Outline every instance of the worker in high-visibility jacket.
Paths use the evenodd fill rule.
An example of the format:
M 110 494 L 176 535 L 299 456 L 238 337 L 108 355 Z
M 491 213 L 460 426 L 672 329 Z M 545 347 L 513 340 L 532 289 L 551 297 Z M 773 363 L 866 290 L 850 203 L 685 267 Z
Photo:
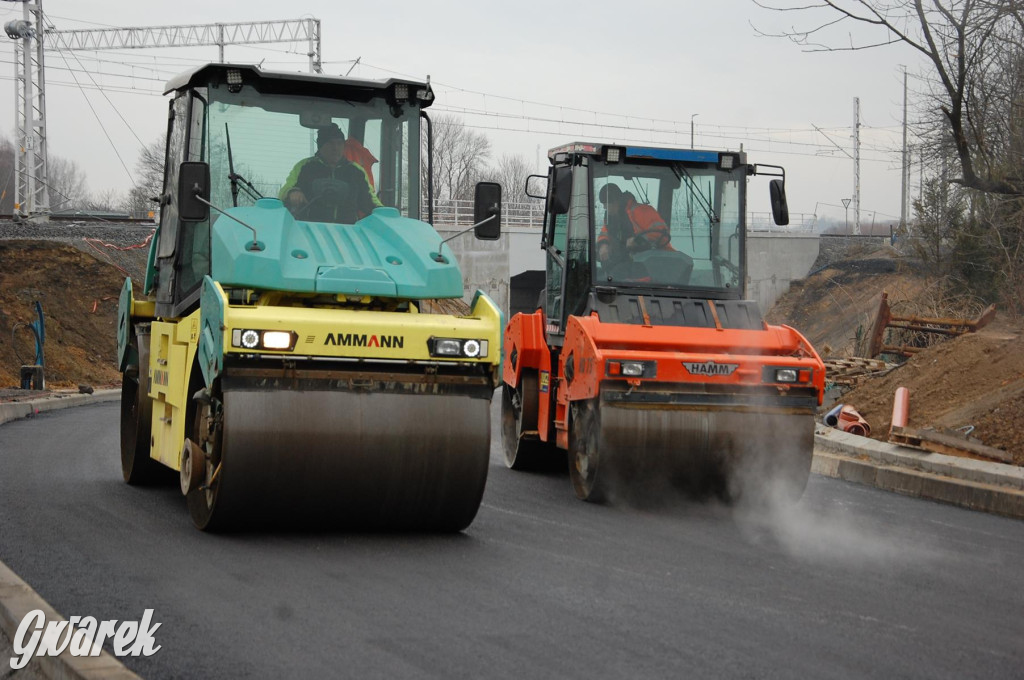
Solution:
M 337 125 L 333 124 L 319 129 L 317 137 L 318 152 L 313 156 L 299 161 L 292 170 L 279 193 L 281 199 L 297 218 L 312 221 L 351 224 L 383 205 L 374 191 L 372 179 L 364 163 L 347 159 L 345 136 Z
M 614 184 L 605 184 L 599 191 L 598 198 L 606 207 L 606 223 L 601 229 L 597 239 L 599 261 L 610 264 L 627 259 L 633 253 L 651 249 L 674 250 L 670 244 L 670 232 L 667 223 L 651 205 L 638 203 L 632 193 L 624 191 Z

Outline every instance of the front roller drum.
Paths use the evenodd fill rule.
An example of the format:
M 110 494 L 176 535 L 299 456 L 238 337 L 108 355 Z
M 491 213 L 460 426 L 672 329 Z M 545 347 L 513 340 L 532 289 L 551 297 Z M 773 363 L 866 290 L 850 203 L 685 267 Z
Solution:
M 572 403 L 569 439 L 570 473 L 575 494 L 583 500 L 600 501 L 615 496 L 642 498 L 650 491 L 668 484 L 693 496 L 721 495 L 728 501 L 796 501 L 802 495 L 809 476 L 813 451 L 813 414 L 669 408 L 620 407 L 596 400 Z
M 331 391 L 263 390 L 249 388 L 225 390 L 197 408 L 196 441 L 203 447 L 206 466 L 205 483 L 187 494 L 192 521 L 201 529 L 226 529 L 251 526 L 326 526 L 352 529 L 459 531 L 470 525 L 479 508 L 487 476 L 490 436 L 489 400 L 461 395 Z

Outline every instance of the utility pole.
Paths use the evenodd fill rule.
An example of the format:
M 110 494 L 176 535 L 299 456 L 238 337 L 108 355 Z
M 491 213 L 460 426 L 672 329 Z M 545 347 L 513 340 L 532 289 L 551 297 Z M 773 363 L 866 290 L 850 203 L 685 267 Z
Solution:
M 696 113 L 691 115 L 691 149 L 695 149 L 694 140 L 694 118 L 700 114 Z
M 14 216 L 16 220 L 25 219 L 38 222 L 47 221 L 50 213 L 47 162 L 43 37 L 45 33 L 41 0 L 30 3 L 25 0 L 4 0 L 10 2 L 23 2 L 23 19 L 6 22 L 4 27 L 8 37 L 18 42 L 15 51 L 15 87 L 16 127 Z
M 853 101 L 854 107 L 853 141 L 854 151 L 854 191 L 853 195 L 854 211 L 854 221 L 853 234 L 860 234 L 860 164 L 859 111 L 859 98 L 855 97 Z
M 903 115 L 903 135 L 902 158 L 901 201 L 900 228 L 905 233 L 909 233 L 908 216 L 909 169 L 909 159 L 907 141 L 907 73 L 905 65 L 904 68 L 904 92 Z

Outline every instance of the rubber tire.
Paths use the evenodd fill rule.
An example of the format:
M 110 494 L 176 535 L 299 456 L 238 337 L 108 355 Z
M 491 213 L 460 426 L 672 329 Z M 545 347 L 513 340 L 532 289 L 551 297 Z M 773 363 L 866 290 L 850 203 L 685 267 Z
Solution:
M 609 461 L 602 459 L 600 429 L 600 413 L 595 399 L 572 404 L 569 437 L 569 471 L 572 488 L 578 499 L 594 503 L 602 503 L 608 500 L 608 492 L 610 473 Z
M 505 463 L 508 468 L 519 471 L 536 471 L 553 468 L 559 460 L 557 448 L 549 443 L 536 439 L 522 437 L 524 431 L 536 431 L 540 395 L 537 371 L 527 370 L 523 372 L 518 388 L 514 388 L 504 383 L 502 390 L 502 438 Z M 519 408 L 516 407 L 513 392 L 518 398 Z
M 151 405 L 142 400 L 149 400 L 148 395 L 144 395 L 139 381 L 125 373 L 122 378 L 120 425 L 120 449 L 123 480 L 130 485 L 150 485 L 157 481 L 161 468 L 160 464 L 150 457 L 151 421 Z

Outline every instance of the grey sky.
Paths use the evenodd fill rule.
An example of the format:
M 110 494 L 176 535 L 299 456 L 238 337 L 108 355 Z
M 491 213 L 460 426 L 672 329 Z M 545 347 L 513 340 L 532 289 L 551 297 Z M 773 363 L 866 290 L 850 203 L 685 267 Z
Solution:
M 334 0 L 302 0 L 290 4 L 229 0 L 162 3 L 118 0 L 43 0 L 44 10 L 57 29 L 252 21 L 314 16 L 322 21 L 324 71 L 343 74 L 360 58 L 351 75 L 380 79 L 395 74 L 432 78 L 438 99 L 431 112 L 453 112 L 491 139 L 496 154 L 519 153 L 535 164 L 551 146 L 577 139 L 689 146 L 691 116 L 698 148 L 746 148 L 751 161 L 785 165 L 791 211 L 843 219 L 842 199 L 852 196 L 853 162 L 828 139 L 852 152 L 853 97 L 860 97 L 862 131 L 862 222 L 892 222 L 900 215 L 901 63 L 916 71 L 919 58 L 902 46 L 859 52 L 807 54 L 786 40 L 757 37 L 752 25 L 771 30 L 795 18 L 767 12 L 747 0 L 695 1 L 522 0 L 515 3 L 454 0 L 341 3 Z M 49 152 L 75 161 L 87 172 L 90 190 L 127 189 L 131 180 L 105 136 L 110 135 L 128 169 L 133 169 L 140 145 L 158 137 L 165 125 L 166 100 L 158 94 L 169 75 L 217 57 L 217 47 L 109 52 L 47 52 Z M 227 61 L 263 62 L 266 68 L 305 70 L 308 62 L 301 44 L 226 47 Z M 7 88 L 0 111 L 0 130 L 13 139 L 13 40 L 0 38 L 0 92 Z M 752 209 L 767 210 L 767 183 L 751 184 Z M 1 22 L 21 17 L 21 3 L 0 2 Z M 104 94 L 92 87 L 94 81 L 108 88 Z

